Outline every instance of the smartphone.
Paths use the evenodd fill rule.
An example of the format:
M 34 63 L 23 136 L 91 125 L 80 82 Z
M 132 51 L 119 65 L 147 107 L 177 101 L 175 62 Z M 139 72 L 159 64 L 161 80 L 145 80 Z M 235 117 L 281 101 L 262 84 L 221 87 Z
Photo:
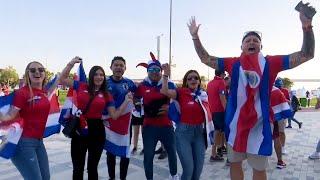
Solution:
M 307 18 L 312 19 L 312 18 L 316 13 L 315 9 L 311 8 L 304 4 L 303 3 L 301 0 L 296 6 L 295 9 L 296 10 L 300 12 L 301 9 L 302 12 Z

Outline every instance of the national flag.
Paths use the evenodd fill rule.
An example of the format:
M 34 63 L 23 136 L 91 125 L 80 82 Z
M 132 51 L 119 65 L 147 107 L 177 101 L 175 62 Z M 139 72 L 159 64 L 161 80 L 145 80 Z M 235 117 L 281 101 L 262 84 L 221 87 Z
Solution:
M 274 86 L 271 92 L 271 99 L 270 101 L 271 105 L 274 115 L 274 120 L 278 121 L 284 119 L 288 118 L 292 116 L 292 112 L 289 104 L 285 96 L 281 91 L 281 90 Z
M 106 108 L 103 114 L 103 118 L 105 121 L 106 141 L 104 149 L 108 152 L 120 157 L 125 157 L 129 158 L 130 156 L 130 130 L 131 118 L 132 114 L 131 113 L 134 108 L 133 109 L 133 104 L 129 104 L 119 117 L 115 120 L 112 119 L 108 114 L 108 112 Z
M 16 146 L 19 141 L 23 131 L 23 119 L 19 117 L 15 119 L 7 122 L 1 123 L 0 128 L 0 157 L 8 159 L 12 157 L 15 153 Z M 59 107 L 58 99 L 54 89 L 55 89 L 58 80 L 57 76 L 47 84 L 45 88 L 47 90 L 53 87 L 51 95 L 50 93 L 48 97 L 50 104 L 50 110 L 45 129 L 43 137 L 48 137 L 53 134 L 60 133 L 60 124 L 58 123 Z M 5 115 L 9 110 L 13 102 L 14 96 L 14 92 L 8 95 L 0 97 L 0 112 Z
M 269 156 L 272 154 L 272 135 L 269 115 L 270 109 L 269 75 L 269 66 L 262 54 L 260 52 L 257 56 L 249 56 L 241 57 L 233 66 L 232 71 L 230 96 L 227 103 L 226 114 L 226 127 L 225 132 L 228 139 L 228 145 L 229 143 L 235 152 L 248 153 L 260 155 Z M 241 59 L 244 58 L 248 61 Z

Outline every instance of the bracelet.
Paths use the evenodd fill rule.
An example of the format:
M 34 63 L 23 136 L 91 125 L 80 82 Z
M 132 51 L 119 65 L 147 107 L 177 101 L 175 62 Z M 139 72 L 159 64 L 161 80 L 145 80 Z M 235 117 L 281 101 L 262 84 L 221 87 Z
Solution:
M 307 25 L 309 26 L 302 27 L 303 31 L 308 32 L 306 31 L 311 31 L 313 27 L 312 25 Z

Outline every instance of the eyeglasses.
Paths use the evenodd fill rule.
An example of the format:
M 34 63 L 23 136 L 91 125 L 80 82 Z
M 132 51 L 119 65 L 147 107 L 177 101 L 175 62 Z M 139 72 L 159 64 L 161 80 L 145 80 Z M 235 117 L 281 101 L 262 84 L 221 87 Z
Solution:
M 147 71 L 150 73 L 158 73 L 162 70 L 159 68 L 149 68 Z
M 195 76 L 193 76 L 186 79 L 189 81 L 194 80 L 199 80 L 199 77 Z
M 41 73 L 45 72 L 45 68 L 44 68 L 40 67 L 42 68 L 29 68 L 29 72 L 34 73 L 36 73 L 37 70 L 40 74 Z

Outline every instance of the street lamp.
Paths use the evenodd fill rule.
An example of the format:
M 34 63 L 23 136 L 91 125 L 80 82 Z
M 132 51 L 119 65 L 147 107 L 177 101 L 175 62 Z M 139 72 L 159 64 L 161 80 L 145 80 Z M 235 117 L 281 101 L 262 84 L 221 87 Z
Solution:
M 172 59 L 171 50 L 171 40 L 172 38 L 171 33 L 172 35 L 171 31 L 172 27 L 171 29 L 172 25 L 172 0 L 170 0 L 170 23 L 169 28 L 170 26 L 169 30 L 170 28 L 169 33 L 169 67 L 171 67 L 172 63 L 171 57 Z M 169 77 L 171 78 L 171 70 L 169 73 Z

